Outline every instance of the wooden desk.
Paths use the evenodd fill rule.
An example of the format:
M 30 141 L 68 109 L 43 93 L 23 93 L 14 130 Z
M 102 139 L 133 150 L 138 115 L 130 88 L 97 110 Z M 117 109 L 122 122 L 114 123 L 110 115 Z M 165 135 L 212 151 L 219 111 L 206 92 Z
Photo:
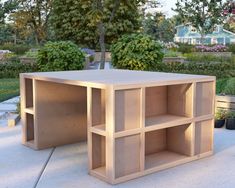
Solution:
M 207 76 L 177 74 L 120 70 L 92 70 L 88 71 L 75 71 L 20 74 L 21 92 L 21 106 L 23 129 L 23 144 L 35 149 L 41 149 L 88 140 L 89 173 L 109 183 L 114 184 L 122 182 L 161 170 L 208 156 L 213 153 L 214 102 L 215 96 L 215 77 Z

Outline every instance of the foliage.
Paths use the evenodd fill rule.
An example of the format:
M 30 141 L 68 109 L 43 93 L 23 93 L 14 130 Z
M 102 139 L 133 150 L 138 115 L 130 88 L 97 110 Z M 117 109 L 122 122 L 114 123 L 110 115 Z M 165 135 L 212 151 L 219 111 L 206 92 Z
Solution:
M 36 45 L 37 45 L 41 42 L 47 38 L 47 33 L 48 21 L 50 13 L 52 6 L 52 0 L 39 0 L 41 1 L 35 0 L 17 0 L 18 4 L 18 8 L 15 12 L 11 14 L 11 17 L 10 17 L 14 24 L 15 30 L 17 30 L 20 34 L 26 38 L 30 36 L 34 36 Z
M 112 45 L 111 49 L 112 57 L 112 63 L 114 67 L 123 69 L 138 70 L 150 70 L 154 69 L 157 64 L 163 64 L 162 61 L 163 56 L 162 47 L 160 43 L 152 39 L 150 36 L 141 34 L 134 34 L 130 35 L 125 35 L 119 39 L 116 43 Z
M 194 46 L 189 44 L 183 43 L 179 43 L 178 45 L 179 47 L 177 51 L 178 51 L 184 54 L 186 53 L 190 53 L 194 51 Z
M 235 95 L 235 78 L 232 78 L 228 80 L 226 86 L 224 90 L 224 93 L 228 95 Z
M 28 50 L 30 51 L 26 52 L 24 56 L 27 57 L 37 58 L 38 52 L 38 50 Z
M 8 99 L 13 97 L 19 95 L 19 80 L 17 79 L 0 79 L 0 102 L 1 102 Z
M 38 70 L 36 65 L 25 64 L 15 63 L 8 63 L 4 64 L 0 64 L 0 78 L 19 78 L 19 74 L 21 73 L 32 72 L 36 72 Z
M 179 52 L 171 51 L 172 50 L 168 50 L 164 52 L 164 57 L 180 57 L 183 55 Z
M 229 111 L 228 113 L 227 111 L 226 117 L 227 119 L 231 119 L 235 118 L 235 112 L 233 111 Z
M 51 17 L 51 22 L 54 28 L 57 39 L 68 40 L 74 40 L 77 44 L 94 49 L 96 49 L 98 45 L 99 41 L 99 32 L 96 23 L 101 19 L 103 20 L 106 32 L 105 33 L 105 44 L 110 44 L 118 39 L 122 35 L 127 33 L 131 33 L 139 29 L 141 23 L 139 19 L 140 17 L 138 9 L 138 5 L 139 5 L 137 0 L 132 1 L 132 9 L 126 3 L 121 3 L 115 13 L 111 22 L 110 23 L 110 18 L 112 14 L 114 6 L 114 0 L 105 0 L 104 10 L 103 12 L 97 11 L 92 10 L 93 0 L 78 0 L 67 0 L 65 4 L 63 0 L 55 0 L 53 3 L 53 11 Z
M 221 0 L 211 1 L 213 0 L 177 0 L 176 7 L 175 11 L 183 18 L 185 22 L 189 22 L 198 30 L 201 35 L 202 40 L 203 39 L 205 35 L 213 30 L 215 25 L 217 24 L 221 24 L 223 21 L 224 16 L 222 15 L 223 9 L 223 1 Z
M 49 42 L 45 44 L 45 46 L 38 51 L 37 62 L 39 70 L 44 71 L 55 71 L 74 70 L 79 70 L 83 69 L 85 60 L 85 55 L 77 45 L 73 43 L 68 41 L 69 42 L 60 41 L 62 42 Z
M 170 63 L 164 64 L 157 68 L 156 71 L 170 72 L 177 73 L 193 74 L 204 75 L 208 75 L 215 76 L 218 78 L 216 79 L 225 78 L 235 77 L 235 63 L 233 62 L 224 62 L 222 63 L 202 63 L 204 64 L 198 63 Z
M 7 16 L 6 15 L 12 12 L 16 9 L 17 9 L 18 5 L 18 1 L 16 0 L 8 0 L 1 2 L 0 0 L 0 24 L 4 24 L 6 20 Z
M 173 41 L 174 36 L 175 28 L 174 22 L 169 18 L 167 18 L 161 13 L 158 12 L 153 15 L 154 14 L 148 14 L 144 20 L 143 22 L 144 32 L 149 35 L 151 35 L 154 39 L 162 41 L 167 42 Z
M 177 51 L 177 50 L 179 47 L 176 43 L 172 42 L 168 42 L 163 44 L 166 49 L 170 50 Z
M 227 116 L 227 111 L 223 109 L 217 109 L 215 115 L 215 119 L 218 120 L 224 120 Z
M 221 78 L 223 79 L 218 79 L 216 82 L 216 93 L 219 94 L 223 93 L 225 88 L 227 84 L 227 82 L 229 78 Z
M 2 44 L 8 42 L 12 42 L 14 41 L 13 32 L 13 28 L 9 25 L 11 24 L 0 24 L 0 44 Z
M 216 63 L 221 62 L 235 62 L 235 60 L 233 56 L 229 57 L 230 56 L 225 56 L 221 55 L 221 56 L 214 54 L 206 54 L 200 53 L 202 54 L 194 53 L 190 53 L 188 54 L 184 54 L 184 57 L 186 57 L 186 60 L 191 62 L 200 63 L 208 63 L 212 62 Z
M 8 50 L 18 55 L 22 55 L 23 54 L 30 49 L 30 46 L 26 45 L 18 45 L 11 43 L 7 43 L 9 44 L 0 45 L 0 49 L 3 50 Z
M 234 55 L 235 53 L 235 44 L 229 44 L 228 47 L 228 51 L 233 53 Z
M 229 49 L 224 45 L 216 45 L 212 46 L 198 45 L 200 46 L 195 46 L 195 50 L 198 52 L 225 52 Z

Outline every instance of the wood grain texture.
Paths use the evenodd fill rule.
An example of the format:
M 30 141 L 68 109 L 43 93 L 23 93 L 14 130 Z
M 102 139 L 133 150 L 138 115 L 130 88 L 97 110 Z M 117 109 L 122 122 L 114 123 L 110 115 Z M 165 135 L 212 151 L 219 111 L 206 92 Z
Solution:
M 195 129 L 195 155 L 201 154 L 204 153 L 211 151 L 212 151 L 213 143 L 213 129 L 214 123 L 213 125 L 213 120 L 206 120 L 208 121 L 196 122 Z
M 92 169 L 101 168 L 102 168 L 105 170 L 102 172 L 106 173 L 105 168 L 106 164 L 106 151 L 105 146 L 106 140 L 105 142 L 105 137 L 98 135 L 93 133 L 92 136 Z
M 115 92 L 115 130 L 116 132 L 133 129 L 141 127 L 140 126 L 140 122 L 141 118 L 140 119 L 141 113 L 141 104 L 140 98 L 141 100 L 140 94 L 141 90 L 139 89 L 134 89 L 130 90 L 120 90 Z
M 213 114 L 213 103 L 215 92 L 213 88 L 213 82 L 204 82 L 202 83 L 197 83 L 196 86 L 196 116 L 200 116 L 204 115 Z
M 130 136 L 121 138 L 117 138 L 115 142 L 115 178 L 117 178 L 134 173 L 140 171 L 140 135 L 132 135 L 134 136 Z
M 86 88 L 82 87 L 43 81 L 36 81 L 36 94 L 37 92 L 35 109 L 37 113 L 36 117 L 35 115 L 38 132 L 38 148 L 44 148 L 73 143 L 80 141 L 85 141 L 87 138 L 87 97 Z

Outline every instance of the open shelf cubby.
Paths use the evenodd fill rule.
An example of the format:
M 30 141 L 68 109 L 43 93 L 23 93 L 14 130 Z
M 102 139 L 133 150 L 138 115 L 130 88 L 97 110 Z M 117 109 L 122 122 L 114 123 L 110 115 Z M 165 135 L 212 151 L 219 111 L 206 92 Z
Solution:
M 192 155 L 192 128 L 191 124 L 185 124 L 187 125 L 182 125 L 158 130 L 147 132 L 145 134 L 145 169 L 149 169 L 163 165 L 175 162 L 189 157 Z
M 93 171 L 101 176 L 106 176 L 106 154 L 105 139 L 107 139 L 103 136 L 93 133 L 92 134 L 92 171 Z
M 92 88 L 92 127 L 105 131 L 105 97 L 105 90 L 102 89 Z
M 152 87 L 148 87 L 146 88 L 145 103 L 145 126 L 152 126 L 165 123 L 172 122 L 179 120 L 183 120 L 192 117 L 193 109 L 192 105 L 193 103 L 193 88 L 191 83 L 189 84 L 185 84 L 171 85 Z
M 195 125 L 195 155 L 201 154 L 209 152 L 213 150 L 213 136 L 212 138 L 213 132 L 213 127 L 214 125 L 213 120 L 207 120 L 205 121 L 196 122 Z
M 26 134 L 27 142 L 32 142 L 30 143 L 34 142 L 34 116 L 32 114 L 26 113 L 26 130 L 27 128 Z
M 141 89 L 130 89 L 126 90 L 119 90 L 115 91 L 115 132 L 117 132 L 140 128 L 141 107 Z
M 25 94 L 25 98 L 26 96 L 25 103 L 27 104 L 25 104 L 26 106 L 25 107 L 29 109 L 32 109 L 33 107 L 33 80 L 31 79 L 26 78 L 25 81 L 25 89 L 26 87 Z

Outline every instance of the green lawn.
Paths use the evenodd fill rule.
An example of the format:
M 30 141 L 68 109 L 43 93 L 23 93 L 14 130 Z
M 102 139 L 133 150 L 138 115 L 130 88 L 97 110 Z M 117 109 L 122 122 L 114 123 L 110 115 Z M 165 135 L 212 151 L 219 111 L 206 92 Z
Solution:
M 15 96 L 19 95 L 19 79 L 14 79 L 15 78 L 11 79 L 0 79 L 0 102 L 8 99 Z

